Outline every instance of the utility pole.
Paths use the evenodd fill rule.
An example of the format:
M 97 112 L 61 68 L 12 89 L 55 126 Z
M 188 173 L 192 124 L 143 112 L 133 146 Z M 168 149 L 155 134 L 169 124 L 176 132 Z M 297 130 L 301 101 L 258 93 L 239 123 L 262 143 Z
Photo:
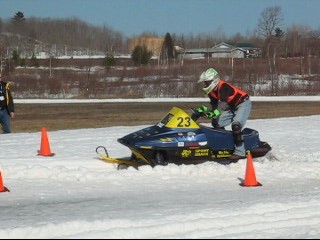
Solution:
M 49 63 L 50 61 L 49 65 L 50 63 L 49 69 L 49 74 L 51 79 L 52 75 L 52 64 L 51 53 L 49 57 Z
M 2 75 L 3 68 L 3 64 L 2 53 L 0 56 L 0 72 Z
M 52 46 L 49 46 L 49 78 L 53 77 L 52 76 Z
M 8 63 L 8 70 L 9 74 L 11 71 L 11 56 L 10 47 L 9 49 L 7 48 Z

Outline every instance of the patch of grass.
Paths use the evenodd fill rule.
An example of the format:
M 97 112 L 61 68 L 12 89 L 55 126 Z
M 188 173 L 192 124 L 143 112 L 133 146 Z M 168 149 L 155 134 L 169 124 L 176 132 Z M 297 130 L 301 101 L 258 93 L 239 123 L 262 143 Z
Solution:
M 191 108 L 204 104 L 209 106 L 209 102 L 197 102 L 175 103 L 171 103 L 104 103 L 50 104 L 16 104 L 16 116 L 12 123 L 12 132 L 16 133 L 21 132 L 39 132 L 42 127 L 46 127 L 49 131 L 72 129 L 91 128 L 97 128 L 117 126 L 152 125 L 158 122 L 174 106 L 180 107 L 191 115 Z M 249 119 L 256 119 L 275 118 L 301 116 L 314 115 L 320 115 L 320 102 L 253 102 L 253 108 Z M 201 122 L 209 122 L 207 119 Z

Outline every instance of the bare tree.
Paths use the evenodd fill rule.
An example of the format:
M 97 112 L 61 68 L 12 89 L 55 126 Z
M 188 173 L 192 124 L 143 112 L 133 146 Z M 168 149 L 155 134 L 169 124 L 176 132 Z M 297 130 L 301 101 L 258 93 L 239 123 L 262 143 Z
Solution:
M 272 94 L 276 94 L 274 91 L 274 75 L 276 72 L 275 60 L 276 52 L 276 45 L 271 48 L 272 44 L 277 45 L 279 41 L 278 40 L 282 35 L 283 37 L 283 32 L 280 28 L 283 20 L 281 6 L 272 6 L 274 7 L 269 7 L 264 10 L 261 14 L 257 28 L 256 32 L 265 39 L 265 53 L 268 60 L 269 66 L 272 82 Z M 273 56 L 274 61 L 271 60 L 271 56 Z M 272 54 L 271 50 L 273 50 L 273 54 Z
M 0 16 L 0 34 L 3 30 L 3 21 Z
M 280 6 L 272 6 L 274 7 L 269 7 L 264 10 L 261 14 L 258 25 L 256 30 L 258 34 L 262 36 L 267 39 L 268 38 L 272 36 L 276 28 L 280 26 L 283 20 L 282 15 L 282 11 Z
M 292 26 L 288 28 L 286 36 L 286 43 L 285 48 L 286 56 L 289 57 L 300 57 L 304 55 L 305 55 L 305 50 L 306 52 L 305 46 L 307 46 L 307 40 L 311 35 L 309 34 L 313 32 L 309 26 L 297 25 L 292 25 Z

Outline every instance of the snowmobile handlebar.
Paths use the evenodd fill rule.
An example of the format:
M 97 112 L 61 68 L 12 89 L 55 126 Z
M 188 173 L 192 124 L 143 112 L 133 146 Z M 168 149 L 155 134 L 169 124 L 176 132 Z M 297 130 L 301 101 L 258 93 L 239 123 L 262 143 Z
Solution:
M 201 117 L 205 117 L 209 119 L 211 119 L 220 115 L 221 114 L 219 110 L 215 109 L 216 110 L 209 110 L 208 107 L 204 106 L 200 106 L 195 109 L 191 108 L 191 109 L 193 112 L 192 117 L 191 117 L 194 121 L 198 120 Z

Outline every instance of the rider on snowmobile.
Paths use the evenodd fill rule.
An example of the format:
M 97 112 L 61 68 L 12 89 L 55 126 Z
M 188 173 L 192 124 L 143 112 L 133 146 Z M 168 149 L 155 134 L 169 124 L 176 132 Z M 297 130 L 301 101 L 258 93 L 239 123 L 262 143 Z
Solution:
M 235 150 L 233 154 L 229 159 L 235 161 L 246 157 L 246 154 L 242 134 L 242 130 L 251 112 L 252 105 L 248 93 L 247 93 L 225 81 L 220 79 L 218 72 L 214 68 L 209 68 L 201 74 L 198 83 L 204 83 L 205 87 L 203 89 L 210 99 L 212 110 L 209 110 L 207 106 L 203 106 L 196 108 L 192 118 L 196 119 L 202 116 L 212 119 L 212 126 L 215 128 L 223 128 L 226 126 L 231 124 L 232 131 L 234 136 Z

